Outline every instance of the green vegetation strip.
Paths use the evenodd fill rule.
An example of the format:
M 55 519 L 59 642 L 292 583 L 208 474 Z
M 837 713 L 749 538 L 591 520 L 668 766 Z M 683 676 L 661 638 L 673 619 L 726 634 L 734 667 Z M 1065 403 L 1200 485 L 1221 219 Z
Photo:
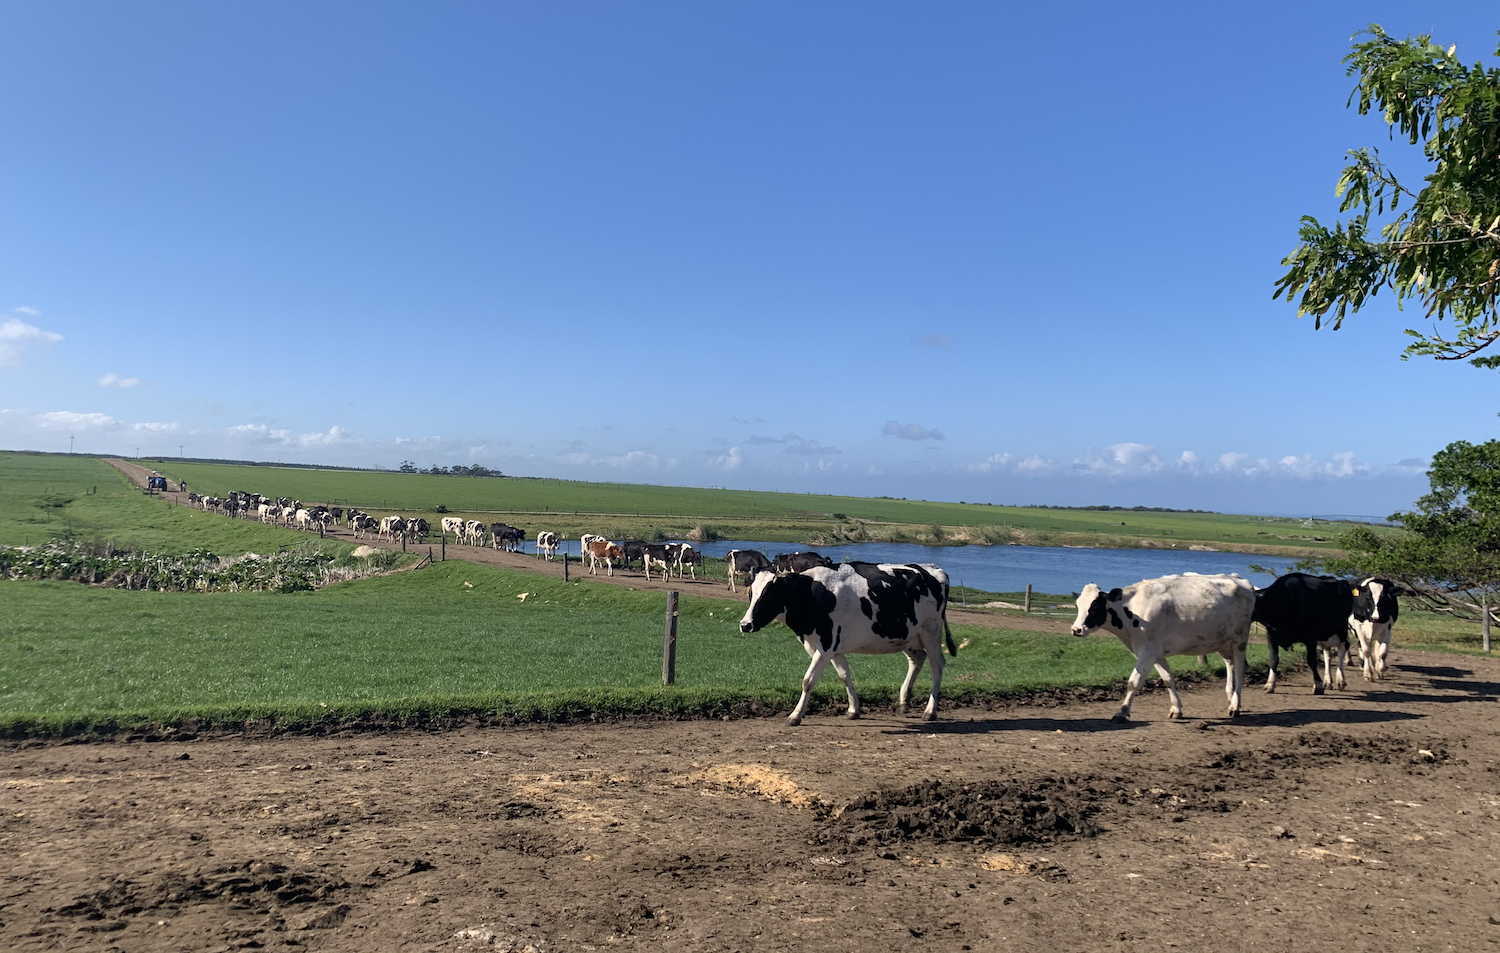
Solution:
M 14 737 L 186 728 L 323 730 L 351 725 L 439 725 L 456 721 L 565 721 L 625 717 L 693 717 L 789 710 L 807 662 L 800 645 L 780 626 L 750 636 L 737 631 L 744 603 L 683 597 L 679 616 L 678 685 L 665 689 L 660 682 L 665 595 L 450 561 L 429 568 L 299 593 L 167 593 L 107 590 L 66 582 L 0 582 L 0 601 L 9 609 L 0 619 L 0 731 Z M 1131 658 L 1116 640 L 960 626 L 954 634 L 970 641 L 946 669 L 944 695 L 948 704 L 973 703 L 1031 692 L 1116 687 L 1130 671 Z M 906 668 L 903 655 L 853 658 L 857 687 L 872 706 L 890 704 Z M 819 689 L 824 709 L 840 705 L 841 685 L 831 673 Z M 1190 673 L 1197 664 L 1183 659 L 1177 667 Z

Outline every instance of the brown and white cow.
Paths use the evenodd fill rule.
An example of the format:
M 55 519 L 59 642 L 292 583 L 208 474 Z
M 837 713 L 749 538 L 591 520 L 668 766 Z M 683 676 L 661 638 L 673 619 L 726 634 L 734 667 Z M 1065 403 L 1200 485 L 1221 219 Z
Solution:
M 612 567 L 614 562 L 619 560 L 624 556 L 619 546 L 601 537 L 595 537 L 587 542 L 586 556 L 590 567 L 590 573 L 594 574 L 599 563 L 605 564 L 607 569 L 607 575 L 612 576 Z

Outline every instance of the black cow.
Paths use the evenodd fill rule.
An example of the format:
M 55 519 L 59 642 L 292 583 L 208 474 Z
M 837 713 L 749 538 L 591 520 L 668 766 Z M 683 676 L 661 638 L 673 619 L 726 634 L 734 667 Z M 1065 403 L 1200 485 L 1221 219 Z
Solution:
M 625 539 L 617 542 L 623 555 L 620 561 L 620 566 L 625 567 L 636 561 L 642 561 L 648 544 L 645 540 L 637 539 Z
M 778 554 L 772 560 L 775 571 L 779 573 L 800 572 L 816 567 L 833 568 L 834 560 L 811 551 L 786 554 Z
M 945 571 L 932 564 L 878 564 L 857 562 L 843 564 L 836 570 L 819 567 L 803 573 L 780 575 L 765 570 L 757 573 L 751 585 L 750 604 L 739 625 L 742 633 L 756 632 L 778 618 L 797 635 L 812 661 L 802 682 L 802 696 L 787 721 L 797 726 L 807 712 L 813 690 L 824 668 L 831 662 L 845 685 L 849 702 L 848 717 L 857 718 L 861 712 L 846 655 L 903 652 L 908 656 L 908 673 L 899 693 L 899 710 L 906 711 L 913 683 L 925 660 L 931 659 L 932 689 L 923 717 L 930 721 L 936 717 L 944 662 L 942 654 L 944 635 L 950 655 L 957 652 L 945 618 L 950 585 Z
M 519 552 L 526 533 L 520 529 L 498 521 L 490 526 L 493 548 L 499 550 Z
M 727 573 L 729 582 L 728 587 L 733 593 L 737 575 L 758 573 L 764 571 L 774 571 L 774 567 L 771 561 L 762 552 L 755 550 L 732 550 L 726 555 Z
M 1338 688 L 1344 687 L 1342 661 L 1348 650 L 1349 622 L 1354 600 L 1353 584 L 1337 577 L 1292 573 L 1280 577 L 1268 586 L 1258 591 L 1252 621 L 1261 623 L 1266 628 L 1270 653 L 1270 670 L 1265 689 L 1267 693 L 1275 691 L 1279 662 L 1279 650 L 1301 643 L 1305 646 L 1308 665 L 1313 670 L 1314 694 L 1321 695 L 1325 692 L 1324 673 L 1318 664 L 1317 649 L 1325 649 L 1324 663 L 1328 670 L 1328 681 Z M 1328 652 L 1339 658 L 1337 669 L 1333 668 Z

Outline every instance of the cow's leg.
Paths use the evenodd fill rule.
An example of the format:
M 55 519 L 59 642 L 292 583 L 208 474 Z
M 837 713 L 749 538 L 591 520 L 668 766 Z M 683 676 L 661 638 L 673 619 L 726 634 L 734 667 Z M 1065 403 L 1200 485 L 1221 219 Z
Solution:
M 1165 657 L 1153 666 L 1162 680 L 1169 693 L 1170 704 L 1168 716 L 1169 720 L 1177 720 L 1182 718 L 1182 707 L 1180 697 L 1175 687 L 1175 683 Z
M 851 719 L 858 719 L 862 712 L 859 700 L 855 690 L 851 670 L 846 656 L 840 654 L 832 658 L 832 664 L 845 686 L 849 702 L 847 717 Z
M 1120 723 L 1128 722 L 1133 698 L 1153 664 L 1153 659 L 1144 653 L 1137 658 L 1137 662 L 1127 684 L 1127 692 L 1120 708 L 1111 720 Z
M 1242 644 L 1233 647 L 1229 654 L 1223 654 L 1226 666 L 1226 694 L 1228 698 L 1228 706 L 1227 717 L 1237 717 L 1241 709 L 1241 695 L 1243 688 L 1246 665 L 1246 646 Z
M 916 677 L 920 672 L 927 657 L 926 650 L 917 649 L 905 651 L 908 661 L 908 672 L 901 686 L 898 701 L 898 711 L 903 714 L 907 712 L 909 707 L 910 693 Z
M 1372 651 L 1374 655 L 1373 667 L 1375 671 L 1377 679 L 1383 679 L 1384 675 L 1388 668 L 1388 663 L 1392 626 L 1386 625 L 1381 633 L 1372 637 Z
M 1273 633 L 1268 633 L 1269 661 L 1269 669 L 1264 691 L 1272 694 L 1275 690 L 1279 665 L 1279 648 Z
M 1347 657 L 1349 652 L 1349 644 L 1346 638 L 1337 640 L 1333 643 L 1333 658 L 1334 670 L 1330 675 L 1328 679 L 1330 686 L 1342 690 L 1347 688 L 1347 683 L 1345 670 Z
M 1314 695 L 1323 695 L 1326 689 L 1322 676 L 1322 670 L 1318 663 L 1317 652 L 1317 644 L 1315 640 L 1310 639 L 1305 643 L 1307 664 L 1312 671 L 1314 682 Z
M 936 643 L 930 654 L 930 665 L 932 681 L 932 689 L 929 700 L 923 715 L 923 720 L 932 722 L 936 719 L 945 660 L 942 650 L 941 643 Z
M 789 725 L 795 726 L 801 723 L 810 705 L 811 695 L 823 671 L 831 660 L 832 656 L 824 654 L 819 650 L 814 650 L 810 652 L 812 660 L 802 682 L 802 694 L 796 707 L 788 718 Z

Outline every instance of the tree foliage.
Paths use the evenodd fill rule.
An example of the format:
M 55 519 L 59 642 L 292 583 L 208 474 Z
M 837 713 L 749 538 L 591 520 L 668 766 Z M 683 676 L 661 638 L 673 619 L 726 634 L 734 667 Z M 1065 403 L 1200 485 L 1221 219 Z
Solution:
M 1407 329 L 1414 339 L 1405 352 L 1445 360 L 1468 359 L 1478 367 L 1500 368 L 1500 356 L 1474 356 L 1500 338 L 1496 308 L 1500 282 L 1500 70 L 1461 64 L 1454 47 L 1440 48 L 1427 35 L 1397 40 L 1373 23 L 1343 60 L 1358 81 L 1349 99 L 1363 116 L 1376 109 L 1385 119 L 1393 141 L 1398 135 L 1421 149 L 1432 170 L 1418 191 L 1399 181 L 1374 148 L 1353 150 L 1337 185 L 1341 214 L 1353 211 L 1353 217 L 1327 227 L 1311 216 L 1302 217 L 1298 247 L 1281 263 L 1289 270 L 1277 281 L 1273 298 L 1298 296 L 1298 315 L 1313 314 L 1316 326 L 1338 328 L 1382 289 L 1392 289 L 1400 306 L 1410 299 L 1420 302 L 1428 319 L 1453 323 L 1446 335 Z
M 1428 608 L 1478 619 L 1481 605 L 1494 605 L 1489 595 L 1500 588 L 1500 441 L 1493 440 L 1477 445 L 1459 440 L 1435 454 L 1429 470 L 1430 492 L 1418 500 L 1414 511 L 1393 514 L 1389 519 L 1407 530 L 1397 535 L 1379 534 L 1364 526 L 1347 533 L 1340 542 L 1349 555 L 1325 561 L 1326 568 L 1339 574 L 1380 575 L 1400 583 Z

